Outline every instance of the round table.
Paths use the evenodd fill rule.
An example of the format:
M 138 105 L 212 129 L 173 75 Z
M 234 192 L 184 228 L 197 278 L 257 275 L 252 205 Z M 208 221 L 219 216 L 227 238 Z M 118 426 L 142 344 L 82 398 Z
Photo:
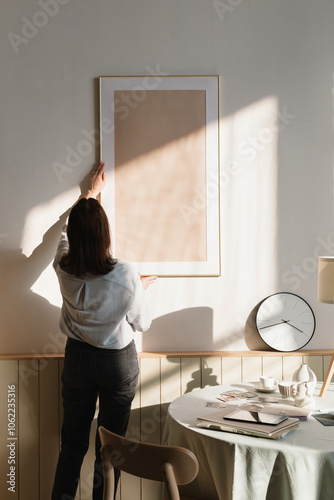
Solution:
M 311 416 L 305 421 L 301 421 L 299 427 L 290 431 L 282 437 L 275 440 L 207 429 L 197 428 L 198 418 L 218 410 L 207 406 L 206 402 L 218 402 L 217 398 L 222 392 L 235 389 L 254 390 L 254 386 L 247 384 L 228 385 L 209 387 L 191 392 L 178 398 L 170 404 L 164 430 L 163 443 L 169 445 L 183 446 L 193 451 L 199 460 L 200 468 L 198 476 L 191 484 L 181 488 L 182 493 L 196 496 L 204 500 L 334 500 L 334 427 L 323 425 Z M 334 408 L 334 388 L 331 384 L 325 397 L 315 396 L 316 404 L 315 409 Z M 320 384 L 314 393 L 319 394 Z M 280 398 L 280 393 L 272 394 Z M 280 399 L 279 404 L 286 401 Z

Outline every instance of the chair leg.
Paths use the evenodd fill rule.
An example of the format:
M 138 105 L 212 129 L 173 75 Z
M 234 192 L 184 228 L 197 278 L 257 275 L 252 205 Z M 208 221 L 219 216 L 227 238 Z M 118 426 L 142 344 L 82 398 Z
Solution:
M 162 467 L 162 472 L 164 479 L 164 483 L 166 487 L 167 494 L 168 500 L 180 500 L 180 498 L 178 488 L 176 483 L 172 465 L 168 463 L 164 463 Z
M 104 483 L 104 487 L 103 500 L 114 500 L 114 468 L 109 459 L 110 453 L 108 446 L 101 447 L 101 454 L 103 470 Z
M 333 355 L 328 369 L 327 373 L 320 392 L 319 396 L 322 397 L 326 394 L 328 387 L 331 381 L 332 377 L 334 373 L 334 355 Z

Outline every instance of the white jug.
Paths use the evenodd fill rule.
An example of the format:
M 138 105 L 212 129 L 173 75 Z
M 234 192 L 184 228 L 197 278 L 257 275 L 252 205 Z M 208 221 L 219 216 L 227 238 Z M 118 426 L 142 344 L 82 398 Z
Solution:
M 315 373 L 310 369 L 306 363 L 302 363 L 300 367 L 295 371 L 292 377 L 292 380 L 298 382 L 308 382 L 308 391 L 311 397 L 313 395 L 314 389 L 317 383 L 317 379 Z

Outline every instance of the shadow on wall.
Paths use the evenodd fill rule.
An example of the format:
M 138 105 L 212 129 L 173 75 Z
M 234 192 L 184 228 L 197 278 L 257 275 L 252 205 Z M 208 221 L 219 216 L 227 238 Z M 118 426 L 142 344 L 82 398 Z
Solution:
M 154 320 L 150 329 L 143 337 L 142 352 L 158 352 L 193 351 L 196 358 L 196 351 L 203 351 L 203 337 L 211 346 L 213 342 L 213 310 L 208 307 L 197 307 L 185 309 L 164 315 Z M 232 332 L 219 342 L 215 341 L 215 350 L 229 350 L 230 345 L 241 340 L 245 342 L 249 350 L 272 350 L 261 339 L 256 329 L 255 318 L 260 302 L 252 310 L 244 326 Z M 204 358 L 202 358 L 202 367 L 191 371 L 192 358 L 184 358 L 181 370 L 186 369 L 188 381 L 183 393 L 187 393 L 207 385 L 214 386 L 220 383 L 212 372 L 212 368 L 208 366 Z M 180 370 L 180 358 L 169 358 L 169 372 L 164 373 L 164 377 L 173 376 Z M 188 339 L 189 344 L 187 348 L 180 348 L 180 345 L 185 346 L 184 338 Z M 146 384 L 154 384 L 154 380 L 146 381 Z
M 184 309 L 164 315 L 154 320 L 148 333 L 143 336 L 142 350 L 152 352 L 169 352 L 186 350 L 195 352 L 203 350 L 203 337 L 207 338 L 208 344 L 212 346 L 213 338 L 213 310 L 208 307 L 196 307 Z M 207 366 L 204 361 L 202 370 L 196 370 L 189 374 L 189 380 L 185 389 L 185 393 L 190 392 L 195 389 L 202 387 L 202 371 L 205 371 L 206 379 L 210 379 L 211 385 L 218 385 L 217 377 L 212 375 L 212 369 Z M 171 366 L 170 373 L 164 375 L 171 375 L 180 370 L 180 362 L 179 358 L 170 358 L 169 362 Z M 189 339 L 189 346 L 185 349 L 180 349 L 180 345 L 184 345 L 184 338 Z M 187 363 L 186 357 L 184 362 Z
M 167 314 L 153 320 L 152 324 L 148 333 L 143 335 L 142 346 L 142 351 L 157 352 L 170 352 L 184 350 L 191 351 L 202 350 L 203 342 L 203 337 L 207 338 L 209 346 L 213 341 L 213 309 L 208 307 L 195 307 L 181 310 Z M 184 338 L 189 339 L 189 346 L 185 349 L 181 349 L 179 345 L 184 345 Z
M 192 390 L 203 388 L 208 386 L 212 386 L 219 385 L 218 381 L 217 376 L 212 374 L 213 370 L 212 368 L 208 367 L 207 363 L 204 361 L 201 369 L 195 371 L 191 373 L 191 379 L 187 384 L 184 393 L 188 393 L 194 391 Z M 207 380 L 204 385 L 203 380 Z
M 256 315 L 260 305 L 264 301 L 260 301 L 252 310 L 249 315 L 245 324 L 245 341 L 249 350 L 268 351 L 273 351 L 261 338 L 257 330 L 256 325 Z
M 53 260 L 60 235 L 61 227 L 65 222 L 68 214 L 66 211 L 59 219 L 44 235 L 42 243 L 38 246 L 28 258 L 23 254 L 21 250 L 2 252 L 0 258 L 0 271 L 3 283 L 0 294 L 0 319 L 2 331 L 0 349 L 0 353 L 40 353 L 47 354 L 64 351 L 65 337 L 61 336 L 58 325 L 60 309 L 50 303 L 45 299 L 30 289 L 43 271 Z M 47 352 L 39 347 L 43 345 Z

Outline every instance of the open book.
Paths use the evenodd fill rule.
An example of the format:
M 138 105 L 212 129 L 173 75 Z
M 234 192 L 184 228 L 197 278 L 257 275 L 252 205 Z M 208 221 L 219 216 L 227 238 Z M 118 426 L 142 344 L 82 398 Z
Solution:
M 229 418 L 223 418 L 231 415 L 231 408 L 226 408 L 198 417 L 199 422 L 198 427 L 235 433 L 261 437 L 275 439 L 280 437 L 292 429 L 299 427 L 299 418 L 286 418 L 280 423 L 273 425 L 266 424 L 259 421 L 248 422 L 239 420 L 233 420 Z M 261 416 L 261 412 L 265 415 L 265 408 L 259 412 L 259 416 Z
M 292 405 L 284 404 L 269 404 L 264 406 L 261 411 L 272 414 L 279 415 L 285 415 L 292 418 L 297 418 L 300 420 L 306 420 L 312 414 L 312 409 L 306 408 L 297 407 Z

